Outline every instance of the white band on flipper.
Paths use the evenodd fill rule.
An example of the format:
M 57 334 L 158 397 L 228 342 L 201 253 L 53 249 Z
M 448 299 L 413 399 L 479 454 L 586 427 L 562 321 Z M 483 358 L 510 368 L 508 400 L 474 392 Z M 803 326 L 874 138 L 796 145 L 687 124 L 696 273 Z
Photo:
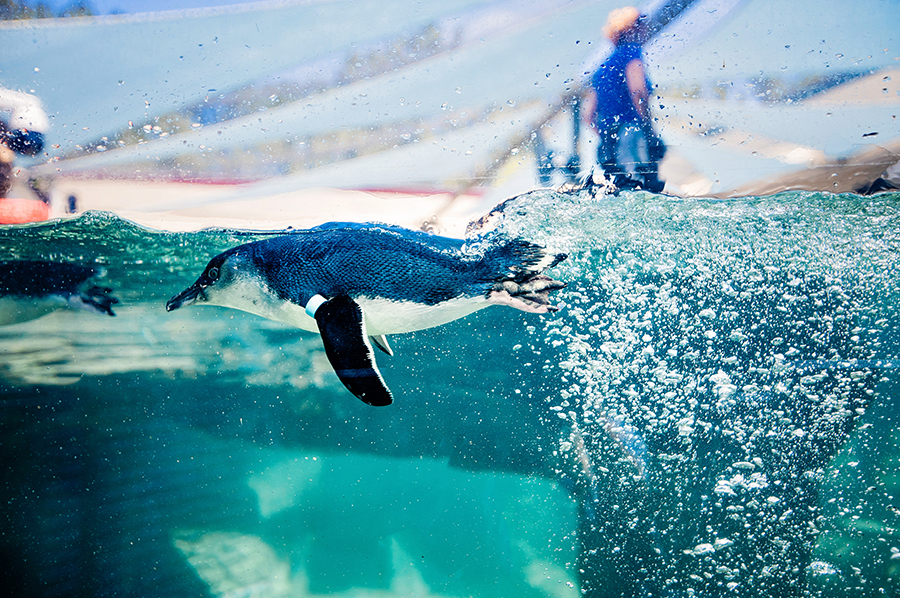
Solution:
M 309 300 L 305 308 L 306 313 L 311 317 L 315 319 L 315 314 L 319 307 L 327 301 L 322 295 L 316 294 Z

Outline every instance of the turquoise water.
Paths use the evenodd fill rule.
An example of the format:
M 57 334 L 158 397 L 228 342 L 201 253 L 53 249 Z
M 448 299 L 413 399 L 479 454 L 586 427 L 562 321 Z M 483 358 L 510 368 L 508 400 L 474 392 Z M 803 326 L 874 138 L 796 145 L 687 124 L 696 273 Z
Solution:
M 0 230 L 3 259 L 40 259 L 102 266 L 118 303 L 115 318 L 68 310 L 0 329 L 0 445 L 3 451 L 0 547 L 18 595 L 215 596 L 886 596 L 899 594 L 897 401 L 900 195 L 863 197 L 797 193 L 730 201 L 676 200 L 640 193 L 600 199 L 541 191 L 511 201 L 493 227 L 570 254 L 552 273 L 569 286 L 555 296 L 563 309 L 545 317 L 494 307 L 448 325 L 390 339 L 396 355 L 377 358 L 396 401 L 388 408 L 367 407 L 345 391 L 331 371 L 317 336 L 225 308 L 204 307 L 165 312 L 165 301 L 192 282 L 212 255 L 265 234 L 215 230 L 178 234 L 149 231 L 107 214 Z

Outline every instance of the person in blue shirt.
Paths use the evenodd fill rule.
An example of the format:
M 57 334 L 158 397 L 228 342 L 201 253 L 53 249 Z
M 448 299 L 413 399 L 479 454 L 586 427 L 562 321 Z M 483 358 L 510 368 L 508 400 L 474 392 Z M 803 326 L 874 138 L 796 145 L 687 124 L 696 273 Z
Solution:
M 599 135 L 598 162 L 607 178 L 619 189 L 644 189 L 654 192 L 661 192 L 665 186 L 658 176 L 659 163 L 667 150 L 665 145 L 653 129 L 649 101 L 651 87 L 644 66 L 642 45 L 649 34 L 645 19 L 635 7 L 626 7 L 611 11 L 603 33 L 615 46 L 613 52 L 594 73 L 591 79 L 588 100 L 588 114 Z

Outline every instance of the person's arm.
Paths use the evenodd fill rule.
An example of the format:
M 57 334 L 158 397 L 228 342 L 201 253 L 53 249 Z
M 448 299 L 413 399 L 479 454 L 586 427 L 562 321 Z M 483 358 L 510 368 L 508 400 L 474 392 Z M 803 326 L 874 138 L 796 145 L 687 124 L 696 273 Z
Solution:
M 647 87 L 647 82 L 643 64 L 640 59 L 635 58 L 626 65 L 625 73 L 627 86 L 633 103 L 642 120 L 646 121 L 650 121 L 649 98 L 649 91 Z

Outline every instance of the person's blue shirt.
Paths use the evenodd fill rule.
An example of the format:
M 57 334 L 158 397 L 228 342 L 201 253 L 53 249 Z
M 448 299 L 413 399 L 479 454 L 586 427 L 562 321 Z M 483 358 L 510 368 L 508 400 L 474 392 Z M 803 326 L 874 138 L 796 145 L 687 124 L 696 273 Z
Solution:
M 596 94 L 596 105 L 597 125 L 601 128 L 612 124 L 618 115 L 620 123 L 641 123 L 641 118 L 631 98 L 626 79 L 626 66 L 633 60 L 637 59 L 643 61 L 642 45 L 634 43 L 622 43 L 617 45 L 611 54 L 592 76 L 591 85 Z

